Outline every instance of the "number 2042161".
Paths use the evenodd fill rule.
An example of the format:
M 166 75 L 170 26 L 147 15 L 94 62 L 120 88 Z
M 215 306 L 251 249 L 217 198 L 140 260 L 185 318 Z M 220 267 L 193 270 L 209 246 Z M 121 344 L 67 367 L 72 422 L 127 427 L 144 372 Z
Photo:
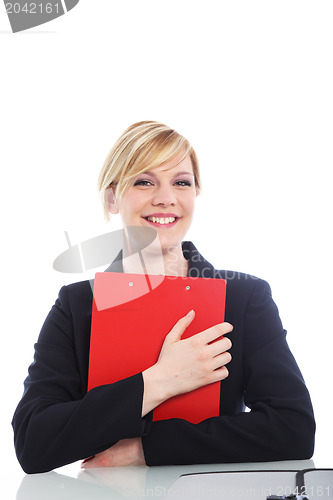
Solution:
M 323 486 L 319 485 L 315 487 L 313 486 L 303 487 L 294 489 L 283 486 L 279 487 L 277 492 L 277 496 L 281 498 L 293 497 L 305 495 L 307 497 L 308 495 L 310 499 L 315 498 L 330 498 L 330 486 Z
M 42 13 L 50 14 L 54 13 L 58 14 L 60 11 L 59 3 L 52 4 L 54 3 L 26 3 L 22 4 L 17 3 L 6 3 L 5 6 L 7 14 L 17 14 L 21 13 L 30 14 L 44 14 Z

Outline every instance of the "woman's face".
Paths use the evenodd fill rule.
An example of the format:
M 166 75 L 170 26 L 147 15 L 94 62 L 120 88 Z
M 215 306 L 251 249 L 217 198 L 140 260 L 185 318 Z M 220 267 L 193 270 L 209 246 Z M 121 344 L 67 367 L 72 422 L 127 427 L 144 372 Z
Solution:
M 191 159 L 187 157 L 178 163 L 183 154 L 181 154 L 160 166 L 141 174 L 131 182 L 130 186 L 117 203 L 117 207 L 125 226 L 135 226 L 152 227 L 157 231 L 162 249 L 164 252 L 181 244 L 185 235 L 191 224 L 195 206 L 196 192 L 195 181 Z

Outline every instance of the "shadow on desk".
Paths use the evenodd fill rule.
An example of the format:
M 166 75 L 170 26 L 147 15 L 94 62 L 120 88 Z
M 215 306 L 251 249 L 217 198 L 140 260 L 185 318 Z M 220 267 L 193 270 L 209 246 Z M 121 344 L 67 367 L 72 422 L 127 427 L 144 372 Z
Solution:
M 110 500 L 153 498 L 181 499 L 204 498 L 212 483 L 207 475 L 202 475 L 202 480 L 199 484 L 197 475 L 196 482 L 187 480 L 180 483 L 180 476 L 205 472 L 223 472 L 252 471 L 242 475 L 242 489 L 235 474 L 224 474 L 220 476 L 223 486 L 217 493 L 220 500 L 228 500 L 250 498 L 254 500 L 267 497 L 260 495 L 267 492 L 269 487 L 268 474 L 263 471 L 295 471 L 313 468 L 314 464 L 312 460 L 298 461 L 237 464 L 212 464 L 184 466 L 136 467 L 127 467 L 88 469 L 79 471 L 77 479 L 55 472 L 25 476 L 18 490 L 16 500 Z M 286 480 L 286 474 L 280 476 L 274 475 L 278 483 Z M 256 476 L 253 471 L 262 471 Z M 218 475 L 214 479 L 215 486 Z

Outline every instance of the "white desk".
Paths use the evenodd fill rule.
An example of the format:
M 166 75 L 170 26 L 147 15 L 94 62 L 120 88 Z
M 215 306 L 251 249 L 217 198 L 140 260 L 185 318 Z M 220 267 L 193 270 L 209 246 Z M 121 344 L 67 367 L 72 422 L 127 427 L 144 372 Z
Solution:
M 243 474 L 241 480 L 239 475 L 233 474 L 195 476 L 189 482 L 189 477 L 179 478 L 184 474 L 221 471 L 230 472 L 234 471 L 275 470 L 295 471 L 315 467 L 313 460 L 297 461 L 243 464 L 217 464 L 207 465 L 148 467 L 129 467 L 81 470 L 77 462 L 76 477 L 73 477 L 73 465 L 71 469 L 72 476 L 65 474 L 66 468 L 49 473 L 24 476 L 16 496 L 16 500 L 119 500 L 128 499 L 132 500 L 147 499 L 190 500 L 203 499 L 212 500 L 216 498 L 220 500 L 247 499 L 255 500 L 260 499 L 266 500 L 269 487 L 276 488 L 281 481 L 288 481 L 292 476 L 290 472 L 280 475 L 273 473 L 277 480 L 273 485 L 271 480 L 267 483 L 267 474 L 260 473 L 254 478 L 253 474 Z M 326 488 L 323 492 L 322 499 L 333 498 L 333 491 Z M 277 490 L 270 493 L 277 494 Z

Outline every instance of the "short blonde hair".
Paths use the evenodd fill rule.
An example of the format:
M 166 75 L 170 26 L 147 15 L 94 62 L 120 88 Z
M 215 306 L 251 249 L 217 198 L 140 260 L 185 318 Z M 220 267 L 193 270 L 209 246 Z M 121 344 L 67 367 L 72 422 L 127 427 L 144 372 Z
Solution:
M 200 184 L 199 167 L 196 153 L 187 139 L 174 130 L 161 123 L 154 121 L 143 121 L 131 125 L 119 138 L 110 151 L 104 163 L 98 179 L 98 188 L 101 194 L 106 218 L 109 219 L 109 214 L 107 196 L 107 190 L 111 188 L 115 188 L 116 196 L 120 198 L 129 186 L 131 180 L 144 172 L 171 160 L 178 155 L 183 152 L 182 156 L 179 163 L 189 155 L 192 163 L 197 193 L 200 191 Z

